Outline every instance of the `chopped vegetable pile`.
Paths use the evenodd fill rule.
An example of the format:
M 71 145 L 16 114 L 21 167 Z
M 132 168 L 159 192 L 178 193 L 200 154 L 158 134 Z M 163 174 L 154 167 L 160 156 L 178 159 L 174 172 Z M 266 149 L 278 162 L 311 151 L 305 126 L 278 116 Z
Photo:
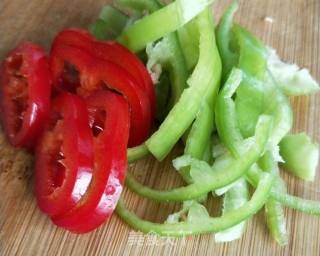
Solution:
M 77 29 L 65 29 L 55 37 L 48 60 L 41 48 L 31 43 L 24 43 L 10 53 L 1 66 L 0 95 L 1 119 L 4 130 L 13 145 L 26 148 L 35 153 L 35 192 L 40 209 L 48 215 L 56 225 L 76 233 L 84 233 L 95 229 L 111 215 L 114 209 L 121 218 L 137 230 L 169 236 L 181 236 L 215 232 L 215 241 L 222 242 L 239 239 L 245 231 L 247 220 L 263 208 L 270 234 L 281 246 L 288 243 L 283 207 L 289 207 L 309 214 L 320 215 L 320 202 L 303 199 L 287 193 L 285 181 L 280 176 L 279 165 L 297 177 L 309 181 L 315 178 L 319 155 L 319 145 L 304 133 L 289 134 L 293 124 L 293 113 L 288 97 L 317 93 L 320 87 L 307 70 L 281 61 L 275 51 L 244 28 L 232 21 L 238 6 L 236 0 L 231 4 L 215 28 L 212 12 L 212 0 L 178 0 L 164 5 L 155 0 L 115 0 L 112 6 L 106 6 L 90 29 L 95 38 L 88 31 Z M 127 163 L 136 161 L 151 153 L 159 162 L 165 158 L 180 139 L 184 142 L 184 154 L 173 160 L 173 165 L 186 182 L 185 186 L 164 191 L 151 188 L 139 183 L 132 174 L 126 173 Z M 168 216 L 166 223 L 155 223 L 141 219 L 128 209 L 120 197 L 124 180 L 127 187 L 134 192 L 151 200 L 183 202 L 181 210 Z M 211 217 L 203 204 L 209 194 L 223 198 L 223 208 L 221 217 Z M 150 136 L 155 121 L 160 124 Z M 250 197 L 250 186 L 254 191 Z

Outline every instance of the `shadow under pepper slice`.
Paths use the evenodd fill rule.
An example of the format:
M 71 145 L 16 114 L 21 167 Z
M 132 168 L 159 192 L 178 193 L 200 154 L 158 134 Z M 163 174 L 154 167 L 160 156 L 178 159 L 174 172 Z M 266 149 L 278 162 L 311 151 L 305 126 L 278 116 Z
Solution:
M 88 121 L 88 113 L 86 103 L 81 97 L 67 93 L 63 93 L 54 100 L 49 120 L 46 128 L 36 148 L 35 163 L 35 192 L 39 208 L 44 212 L 51 216 L 61 214 L 71 209 L 84 195 L 90 183 L 93 169 L 93 148 L 92 146 L 93 140 Z
M 92 179 L 90 185 L 86 193 L 74 208 L 67 212 L 59 216 L 52 217 L 53 222 L 57 225 L 76 233 L 83 233 L 88 232 L 96 228 L 110 216 L 115 208 L 123 188 L 123 184 L 127 167 L 127 146 L 129 130 L 129 111 L 127 103 L 123 97 L 110 91 L 99 91 L 92 95 L 87 100 L 90 117 L 90 123 L 94 140 L 93 144 L 94 152 L 94 160 L 95 164 Z
M 51 80 L 47 58 L 43 49 L 32 43 L 27 42 L 20 45 L 8 54 L 7 58 L 2 63 L 0 69 L 0 101 L 1 121 L 5 132 L 11 144 L 15 146 L 25 147 L 32 149 L 38 137 L 42 130 L 44 121 L 47 117 L 50 104 Z
M 52 48 L 51 57 L 51 66 L 53 77 L 54 85 L 62 90 L 66 89 L 84 96 L 88 96 L 97 90 L 106 89 L 112 89 L 122 94 L 128 101 L 130 108 L 130 114 L 131 118 L 130 123 L 130 133 L 129 146 L 135 146 L 141 144 L 149 135 L 151 124 L 151 116 L 150 107 L 147 94 L 145 92 L 137 83 L 135 79 L 127 72 L 119 66 L 111 62 L 97 59 L 81 49 L 65 45 L 59 45 Z M 68 84 L 71 80 L 66 78 L 65 74 L 66 72 L 65 63 L 68 63 L 78 74 L 78 79 L 72 79 L 75 83 Z

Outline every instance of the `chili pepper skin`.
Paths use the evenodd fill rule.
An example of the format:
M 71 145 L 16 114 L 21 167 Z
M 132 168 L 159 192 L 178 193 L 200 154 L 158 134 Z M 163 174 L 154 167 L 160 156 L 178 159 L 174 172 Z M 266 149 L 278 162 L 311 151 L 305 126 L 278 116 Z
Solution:
M 153 117 L 155 113 L 155 90 L 150 76 L 147 70 L 142 62 L 129 50 L 118 43 L 114 41 L 97 41 L 90 33 L 85 30 L 73 28 L 69 28 L 62 31 L 57 35 L 53 43 L 52 49 L 61 45 L 67 45 L 81 49 L 99 59 L 112 62 L 118 65 L 127 71 L 139 84 L 143 88 L 147 94 L 150 102 L 150 106 Z
M 88 121 L 88 112 L 85 100 L 78 96 L 67 93 L 63 93 L 54 99 L 48 123 L 44 132 L 36 147 L 35 164 L 35 192 L 39 208 L 50 216 L 61 214 L 71 209 L 82 198 L 88 187 L 92 176 L 93 166 L 93 157 L 92 136 Z
M 85 97 L 97 90 L 106 89 L 112 89 L 121 93 L 128 101 L 130 108 L 130 135 L 129 146 L 135 146 L 141 144 L 149 135 L 151 124 L 151 114 L 147 95 L 144 90 L 140 87 L 132 76 L 119 66 L 111 62 L 96 59 L 86 52 L 80 49 L 66 45 L 60 45 L 52 48 L 51 59 L 51 66 L 54 84 L 58 88 L 61 90 L 66 89 L 72 92 L 76 92 Z M 73 79 L 65 78 L 65 62 L 72 64 L 79 73 L 79 79 Z
M 110 216 L 115 208 L 123 187 L 127 166 L 127 145 L 129 133 L 129 111 L 128 104 L 122 96 L 109 91 L 99 91 L 87 98 L 88 109 L 90 114 L 89 118 L 93 136 L 94 162 L 94 168 L 90 184 L 85 194 L 75 207 L 69 211 L 61 215 L 52 217 L 53 222 L 57 225 L 76 233 L 83 233 L 88 232 L 96 228 Z
M 3 62 L 0 67 L 0 100 L 1 122 L 7 137 L 12 145 L 21 147 L 25 147 L 32 150 L 38 137 L 42 130 L 49 111 L 50 105 L 51 81 L 50 73 L 47 58 L 43 49 L 33 43 L 27 42 L 20 45 L 8 54 L 7 58 Z

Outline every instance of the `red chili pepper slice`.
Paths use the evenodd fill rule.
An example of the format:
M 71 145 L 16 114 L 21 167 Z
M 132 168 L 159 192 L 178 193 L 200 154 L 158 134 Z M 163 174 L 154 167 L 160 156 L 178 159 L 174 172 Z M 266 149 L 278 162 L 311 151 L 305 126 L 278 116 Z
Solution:
M 51 216 L 59 215 L 73 208 L 76 204 L 84 195 L 91 181 L 93 169 L 93 141 L 91 129 L 88 123 L 88 112 L 85 100 L 78 96 L 67 93 L 64 93 L 54 99 L 53 105 L 46 129 L 38 143 L 36 150 L 35 161 L 35 192 L 39 208 L 44 212 Z
M 90 115 L 90 123 L 92 127 L 92 132 L 94 136 L 94 160 L 95 164 L 91 182 L 86 193 L 76 206 L 68 212 L 59 216 L 53 216 L 52 219 L 55 224 L 76 233 L 83 233 L 88 232 L 96 228 L 108 218 L 112 213 L 116 205 L 123 188 L 123 184 L 127 167 L 127 146 L 129 130 L 129 112 L 128 105 L 123 97 L 115 93 L 108 91 L 98 91 L 87 99 L 88 107 Z
M 0 72 L 0 99 L 1 121 L 6 134 L 11 144 L 15 146 L 25 147 L 32 149 L 36 141 L 38 136 L 41 132 L 49 111 L 50 102 L 51 84 L 50 72 L 47 58 L 43 49 L 32 43 L 27 42 L 20 45 L 12 51 L 9 54 L 1 65 Z
M 66 45 L 60 45 L 52 48 L 51 59 L 51 65 L 52 73 L 56 86 L 68 89 L 72 92 L 78 92 L 80 95 L 87 96 L 93 92 L 100 89 L 112 89 L 123 94 L 130 104 L 131 122 L 129 146 L 135 146 L 141 144 L 149 136 L 151 125 L 151 118 L 150 107 L 148 97 L 144 91 L 137 83 L 133 77 L 123 69 L 114 63 L 93 58 L 90 54 L 80 49 Z M 78 74 L 79 79 L 71 79 L 66 75 L 65 63 L 71 64 L 73 68 Z
M 91 54 L 100 59 L 112 62 L 120 66 L 128 72 L 138 81 L 140 85 L 142 85 L 148 95 L 150 102 L 151 111 L 152 115 L 152 121 L 155 114 L 155 89 L 150 76 L 147 70 L 144 65 L 135 54 L 128 49 L 124 47 L 120 44 L 114 41 L 97 41 L 90 33 L 85 30 L 73 28 L 69 28 L 71 29 L 66 29 L 60 32 L 56 37 L 53 44 L 53 48 L 59 45 L 67 45 L 79 48 L 86 51 Z

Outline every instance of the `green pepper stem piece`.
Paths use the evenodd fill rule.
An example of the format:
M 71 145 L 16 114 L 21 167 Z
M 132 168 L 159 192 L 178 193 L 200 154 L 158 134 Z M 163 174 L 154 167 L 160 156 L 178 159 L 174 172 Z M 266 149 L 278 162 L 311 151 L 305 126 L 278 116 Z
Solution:
M 149 222 L 141 219 L 125 207 L 123 201 L 119 199 L 116 209 L 118 215 L 130 225 L 135 228 L 145 233 L 154 233 L 167 236 L 181 236 L 221 231 L 231 227 L 247 219 L 258 211 L 264 204 L 268 198 L 273 181 L 273 176 L 269 174 L 264 174 L 259 183 L 256 190 L 251 199 L 241 207 L 235 210 L 230 211 L 224 215 L 216 218 L 208 217 L 200 221 L 190 222 L 167 223 L 163 224 Z
M 191 124 L 200 108 L 202 101 L 206 94 L 209 87 L 214 86 L 218 91 L 221 71 L 221 63 L 218 51 L 216 47 L 214 31 L 212 30 L 213 22 L 210 9 L 207 9 L 197 17 L 198 26 L 201 28 L 200 37 L 200 54 L 199 61 L 192 75 L 188 80 L 189 88 L 184 90 L 179 100 L 172 109 L 157 131 L 147 140 L 146 145 L 153 155 L 160 161 L 168 154 L 175 144 Z

